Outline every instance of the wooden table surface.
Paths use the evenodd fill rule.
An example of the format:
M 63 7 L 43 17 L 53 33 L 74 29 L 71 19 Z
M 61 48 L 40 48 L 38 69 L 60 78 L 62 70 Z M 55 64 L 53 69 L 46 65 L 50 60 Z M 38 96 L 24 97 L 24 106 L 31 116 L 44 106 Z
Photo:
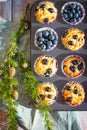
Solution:
M 12 21 L 16 22 L 20 19 L 18 18 L 22 18 L 20 17 L 24 15 L 25 8 L 28 3 L 32 4 L 31 5 L 36 1 L 38 0 L 7 0 L 7 2 L 0 2 L 0 16 L 2 17 L 8 21 L 10 21 L 14 22 Z M 80 119 L 82 124 L 83 130 L 87 130 L 87 123 L 86 122 L 87 112 L 86 111 L 84 112 L 78 112 L 79 119 Z M 1 117 L 1 112 L 0 114 L 0 119 Z

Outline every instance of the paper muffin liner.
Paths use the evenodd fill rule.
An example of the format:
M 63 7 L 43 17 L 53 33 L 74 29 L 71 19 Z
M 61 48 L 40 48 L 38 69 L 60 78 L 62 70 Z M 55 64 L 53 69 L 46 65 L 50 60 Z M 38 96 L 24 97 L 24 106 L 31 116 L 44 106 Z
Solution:
M 80 50 L 85 44 L 85 37 L 84 39 L 84 45 L 81 47 L 75 50 L 70 49 L 65 46 L 62 42 L 63 34 L 67 31 L 73 29 L 78 29 L 78 30 L 83 32 L 83 31 L 77 28 L 68 28 L 70 29 L 66 29 L 63 33 L 61 37 L 61 42 L 64 48 L 73 52 Z M 85 36 L 85 32 L 84 35 Z
M 71 79 L 77 78 L 81 76 L 82 76 L 83 72 L 84 74 L 85 68 L 85 62 L 83 58 L 77 55 L 70 55 L 66 57 L 65 57 L 61 64 L 61 69 L 64 75 L 68 77 L 69 78 L 73 78 Z M 71 57 L 76 57 L 82 60 L 83 62 L 83 69 L 81 73 L 77 76 L 76 77 L 72 77 L 68 75 L 64 72 L 63 65 L 64 61 L 68 58 L 70 58 Z
M 50 51 L 54 49 L 57 45 L 56 43 L 53 47 L 52 47 L 49 49 L 44 50 L 40 48 L 37 44 L 37 33 L 42 31 L 49 30 L 47 31 L 52 31 L 55 35 L 57 42 L 58 44 L 58 36 L 57 32 L 53 29 L 49 27 L 42 27 L 44 28 L 40 28 L 36 31 L 35 36 L 35 46 L 40 50 L 45 52 L 46 51 Z
M 43 55 L 39 56 L 35 61 L 34 64 L 34 70 L 38 76 L 42 77 L 43 78 L 50 78 L 54 76 L 58 70 L 58 65 L 57 61 L 53 56 L 47 55 Z M 42 57 L 43 56 L 50 57 L 54 59 L 56 62 L 56 70 L 54 74 L 48 77 L 43 76 L 45 75 L 41 75 L 37 72 L 36 68 L 36 64 L 40 57 Z
M 56 93 L 54 100 L 53 98 L 51 102 L 46 104 L 44 102 L 44 105 L 52 105 L 55 101 L 56 103 L 56 101 L 58 97 L 58 90 L 56 86 L 51 82 L 41 82 L 43 83 L 39 83 L 37 87 L 37 89 L 40 85 L 47 84 L 53 84 L 53 86 L 56 92 Z M 39 103 L 39 99 L 37 97 L 36 102 Z
M 72 25 L 76 25 L 82 22 L 85 17 L 85 11 L 84 7 L 81 3 L 73 1 L 74 2 L 68 2 L 63 5 L 61 9 L 61 13 L 63 20 L 67 23 Z M 80 6 L 83 13 L 83 17 L 77 22 L 75 23 L 71 23 L 65 20 L 65 18 L 63 16 L 63 11 L 67 5 L 72 5 L 70 4 L 74 3 Z
M 64 102 L 65 103 L 70 106 L 75 107 L 80 105 L 84 102 L 85 98 L 85 92 L 83 87 L 82 84 L 78 83 L 80 82 L 73 81 L 69 81 L 71 82 L 67 82 L 63 88 L 62 91 L 62 98 Z M 75 83 L 80 85 L 79 86 L 83 89 L 84 95 L 84 99 L 79 103 L 75 105 L 70 104 L 66 101 L 64 100 L 63 95 L 64 90 L 66 87 L 67 86 L 71 83 Z M 72 96 L 72 95 L 71 94 L 71 96 Z

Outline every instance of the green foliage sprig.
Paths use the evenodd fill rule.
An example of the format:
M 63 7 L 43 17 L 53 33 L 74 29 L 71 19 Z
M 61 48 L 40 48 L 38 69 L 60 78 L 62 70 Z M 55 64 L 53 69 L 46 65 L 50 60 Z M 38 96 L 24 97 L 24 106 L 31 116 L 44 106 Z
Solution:
M 4 104 L 7 105 L 7 110 L 6 112 L 8 121 L 8 125 L 7 130 L 17 130 L 17 122 L 16 118 L 17 114 L 16 105 L 17 107 L 17 101 L 13 100 L 13 99 L 12 95 L 14 91 L 14 87 L 17 87 L 19 83 L 18 84 L 18 80 L 15 76 L 17 66 L 18 67 L 20 67 L 21 73 L 24 79 L 23 82 L 24 86 L 24 90 L 29 94 L 33 102 L 35 101 L 38 95 L 37 93 L 37 89 L 36 88 L 39 83 L 39 82 L 36 78 L 34 73 L 30 66 L 27 62 L 25 56 L 23 51 L 22 53 L 19 49 L 18 44 L 20 38 L 24 32 L 26 27 L 25 28 L 26 19 L 25 21 L 25 16 L 24 17 L 22 20 L 21 19 L 18 28 L 18 29 L 12 36 L 12 42 L 10 48 L 8 50 L 5 60 L 1 63 L 0 64 L 0 73 L 1 77 L 0 82 L 0 97 L 3 101 Z M 51 110 L 52 109 L 48 106 L 43 105 L 41 101 L 38 101 L 40 102 L 34 104 L 34 106 L 37 110 L 38 108 L 40 112 L 43 117 L 47 130 L 52 130 L 53 123 L 52 123 L 49 113 Z M 20 60 L 21 61 L 17 61 L 16 59 L 16 56 L 19 56 Z M 28 9 L 29 9 L 29 4 L 26 9 L 25 15 Z M 13 71 L 14 73 L 11 72 Z M 10 69 L 10 73 L 9 71 Z
M 34 73 L 30 66 L 29 66 L 25 68 L 24 68 L 21 66 L 20 65 L 22 76 L 23 74 L 23 77 L 24 81 L 23 79 L 24 88 L 27 92 L 27 94 L 28 92 L 32 100 L 32 103 L 35 102 L 35 101 L 38 96 L 37 89 L 37 85 L 38 87 L 39 82 L 36 78 Z M 45 125 L 45 126 L 47 129 L 48 130 L 52 130 L 53 124 L 50 117 L 49 113 L 51 110 L 51 108 L 50 107 L 45 105 L 40 101 L 37 103 L 33 104 L 37 110 L 38 108 L 40 112 L 44 119 Z M 24 64 L 22 63 L 24 63 L 28 64 L 25 57 L 23 52 L 21 52 L 20 55 L 20 63 Z

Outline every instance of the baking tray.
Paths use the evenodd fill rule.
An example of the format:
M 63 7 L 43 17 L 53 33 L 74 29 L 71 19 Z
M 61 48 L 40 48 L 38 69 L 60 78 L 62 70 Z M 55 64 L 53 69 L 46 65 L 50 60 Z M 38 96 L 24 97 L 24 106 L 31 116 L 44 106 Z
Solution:
M 87 44 L 87 14 L 84 19 L 80 24 L 76 25 L 70 25 L 64 22 L 61 16 L 61 9 L 63 5 L 67 2 L 70 2 L 71 0 L 67 1 L 69 0 L 50 0 L 50 2 L 53 2 L 58 10 L 58 15 L 56 21 L 53 22 L 53 23 L 46 25 L 48 24 L 42 24 L 37 21 L 34 15 L 35 11 L 35 8 L 41 0 L 35 3 L 34 3 L 31 9 L 31 59 L 30 57 L 31 62 L 31 66 L 33 69 L 34 71 L 34 63 L 37 58 L 42 55 L 50 55 L 56 58 L 58 62 L 58 69 L 57 74 L 50 78 L 43 78 L 39 76 L 35 73 L 37 79 L 41 82 L 50 82 L 54 83 L 57 88 L 59 93 L 58 96 L 58 97 L 55 103 L 50 106 L 54 109 L 52 110 L 77 110 L 75 111 L 85 110 L 83 111 L 87 110 Z M 35 33 L 39 28 L 43 28 L 41 27 L 50 27 L 54 29 L 58 34 L 59 38 L 58 40 L 58 44 L 56 48 L 48 52 L 45 52 L 40 50 L 36 47 L 35 47 L 34 43 Z M 85 99 L 83 103 L 81 105 L 77 106 L 70 106 L 66 104 L 63 102 L 61 92 L 62 94 L 62 90 L 66 83 L 70 81 L 76 81 L 82 84 L 83 87 L 85 91 Z M 81 56 L 84 60 L 86 65 L 85 73 L 84 71 L 83 75 L 75 79 L 72 79 L 65 76 L 64 75 L 62 72 L 61 68 L 61 64 L 63 60 L 66 56 L 72 55 L 74 55 L 72 54 Z M 85 38 L 86 41 L 84 47 L 77 51 L 73 52 L 69 50 L 65 49 L 61 42 L 61 37 L 65 30 L 69 29 L 70 28 L 76 28 L 80 29 L 85 32 L 86 37 Z M 87 13 L 87 9 L 86 4 L 87 6 L 87 0 L 78 0 L 75 2 L 80 2 L 84 7 L 85 8 L 85 12 Z M 47 0 L 43 0 L 45 1 Z

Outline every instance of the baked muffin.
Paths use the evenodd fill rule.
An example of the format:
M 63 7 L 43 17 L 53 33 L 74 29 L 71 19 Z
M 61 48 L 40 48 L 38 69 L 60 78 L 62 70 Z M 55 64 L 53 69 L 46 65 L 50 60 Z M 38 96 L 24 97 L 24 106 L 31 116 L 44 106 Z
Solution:
M 62 70 L 65 75 L 72 78 L 76 78 L 82 75 L 85 69 L 85 63 L 83 59 L 79 56 L 75 55 L 71 55 L 67 57 L 63 60 L 62 65 Z
M 64 88 L 62 93 L 63 101 L 70 105 L 75 106 L 79 105 L 83 102 L 85 97 L 85 93 L 83 88 L 82 85 L 77 82 L 72 81 L 72 82 L 67 83 Z
M 42 1 L 44 2 L 40 2 L 36 8 L 35 11 L 35 16 L 38 21 L 38 22 L 42 23 L 46 23 L 47 24 L 51 23 L 56 19 L 57 15 L 57 10 L 55 6 L 54 7 L 54 3 L 47 1 Z
M 69 24 L 73 25 L 77 25 L 77 24 L 81 23 L 85 16 L 85 10 L 82 4 L 78 2 L 68 2 L 64 4 L 61 10 L 61 13 L 64 21 Z
M 37 101 L 40 100 L 41 100 L 42 103 L 46 105 L 52 104 L 56 99 L 57 93 L 56 89 L 54 85 L 54 84 L 47 82 L 46 84 L 45 82 L 38 85 L 40 86 L 37 87 L 38 97 Z
M 41 28 L 36 31 L 35 38 L 35 46 L 39 48 L 40 50 L 44 51 L 48 51 L 52 50 L 57 46 L 58 40 L 58 36 L 56 32 L 51 28 L 47 27 L 43 27 L 45 28 Z
M 85 38 L 84 40 L 85 35 L 84 32 L 76 28 L 73 28 L 69 29 L 66 31 L 64 33 L 61 40 L 62 40 L 62 44 L 65 45 L 63 46 L 70 50 L 75 51 L 80 49 L 80 47 L 81 49 L 83 45 L 84 47 L 85 42 Z
M 50 77 L 54 76 L 57 71 L 58 67 L 56 59 L 51 56 L 47 56 L 43 55 L 44 56 L 40 56 L 40 57 L 36 59 L 34 66 L 35 72 L 39 75 L 45 77 Z

